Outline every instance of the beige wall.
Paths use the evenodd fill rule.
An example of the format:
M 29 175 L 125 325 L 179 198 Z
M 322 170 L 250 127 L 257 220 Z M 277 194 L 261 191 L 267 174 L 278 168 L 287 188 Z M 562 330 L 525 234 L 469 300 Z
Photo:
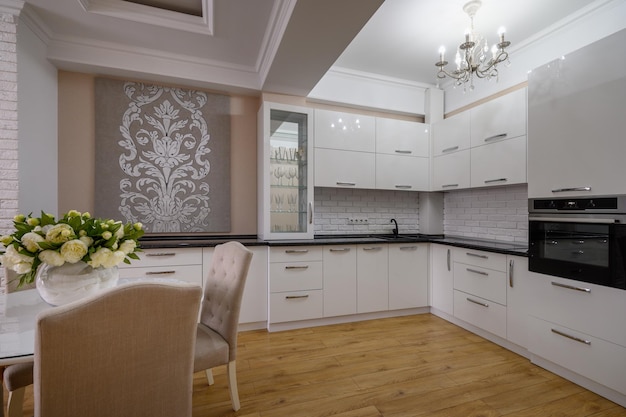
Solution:
M 58 212 L 63 213 L 71 209 L 94 212 L 95 180 L 95 152 L 94 75 L 60 71 L 59 76 L 58 108 L 59 122 L 58 150 L 59 154 L 59 169 Z M 257 150 L 256 117 L 259 106 L 259 97 L 231 96 L 231 234 L 257 234 L 257 193 L 256 154 Z

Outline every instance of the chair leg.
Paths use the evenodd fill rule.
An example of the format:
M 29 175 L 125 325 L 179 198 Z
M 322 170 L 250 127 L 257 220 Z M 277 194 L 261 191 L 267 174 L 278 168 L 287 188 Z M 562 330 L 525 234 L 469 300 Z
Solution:
M 206 369 L 205 371 L 208 383 L 208 385 L 212 385 L 214 384 L 214 380 L 212 372 L 212 369 Z
M 23 404 L 25 391 L 25 387 L 22 387 L 10 392 L 9 393 L 7 404 L 7 417 L 23 417 Z
M 231 399 L 232 407 L 234 411 L 238 411 L 240 408 L 240 404 L 238 392 L 236 372 L 236 361 L 234 360 L 227 364 L 228 380 L 229 390 Z

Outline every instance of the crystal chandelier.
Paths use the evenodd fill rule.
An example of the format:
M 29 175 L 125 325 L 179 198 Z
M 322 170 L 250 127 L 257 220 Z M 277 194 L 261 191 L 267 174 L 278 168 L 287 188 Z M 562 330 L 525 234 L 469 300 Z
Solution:
M 477 11 L 481 6 L 482 2 L 479 0 L 471 0 L 462 7 L 464 11 L 470 18 L 471 26 L 465 33 L 465 41 L 459 45 L 455 56 L 456 69 L 451 72 L 445 68 L 448 63 L 445 59 L 445 46 L 440 47 L 439 52 L 440 60 L 435 64 L 439 69 L 437 73 L 438 80 L 443 79 L 447 76 L 456 80 L 455 86 L 463 85 L 465 92 L 468 82 L 470 90 L 474 89 L 473 81 L 474 77 L 489 79 L 493 77 L 498 78 L 498 72 L 497 65 L 505 61 L 509 64 L 508 54 L 505 49 L 511 43 L 504 40 L 504 28 L 498 29 L 499 42 L 493 45 L 490 51 L 487 41 L 481 36 L 474 31 L 474 17 Z M 487 57 L 491 51 L 490 57 Z

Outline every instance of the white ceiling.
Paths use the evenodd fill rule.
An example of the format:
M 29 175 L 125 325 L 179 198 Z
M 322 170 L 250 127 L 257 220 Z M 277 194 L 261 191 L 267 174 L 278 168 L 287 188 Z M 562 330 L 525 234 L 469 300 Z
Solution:
M 201 17 L 157 9 L 121 0 L 26 0 L 24 16 L 48 46 L 48 58 L 61 69 L 93 72 L 102 74 L 138 76 L 150 79 L 165 77 L 192 85 L 249 92 L 266 91 L 306 95 L 333 64 L 342 68 L 432 85 L 436 82 L 434 62 L 438 59 L 438 48 L 444 44 L 449 52 L 449 62 L 470 21 L 461 8 L 466 0 L 280 0 L 202 0 L 206 13 Z M 485 0 L 475 19 L 475 28 L 493 43 L 499 26 L 506 26 L 512 53 L 543 30 L 595 1 L 589 0 Z

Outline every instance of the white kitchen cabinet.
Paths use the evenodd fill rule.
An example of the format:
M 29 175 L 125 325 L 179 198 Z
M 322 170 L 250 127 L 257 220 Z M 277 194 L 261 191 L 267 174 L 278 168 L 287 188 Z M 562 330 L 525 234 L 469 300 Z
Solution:
M 526 135 L 490 143 L 486 145 L 471 148 L 470 154 L 471 168 L 471 187 L 480 187 L 506 185 L 525 183 L 527 182 L 527 167 L 526 152 L 527 146 Z
M 470 188 L 470 150 L 466 149 L 461 151 L 434 157 L 432 160 L 433 165 L 432 182 L 432 191 L 448 191 L 458 189 Z
M 203 285 L 203 265 L 202 248 L 163 248 L 161 249 L 146 249 L 138 253 L 140 260 L 134 260 L 131 265 L 125 264 L 120 264 L 119 269 L 120 278 L 127 279 L 169 279 L 186 281 L 201 286 Z
M 411 121 L 377 117 L 376 122 L 375 150 L 377 154 L 429 157 L 430 125 Z
M 431 305 L 433 308 L 449 315 L 453 315 L 453 290 L 452 247 L 446 245 L 430 244 L 430 269 Z
M 434 157 L 470 148 L 470 112 L 466 111 L 432 124 L 433 134 L 433 143 L 432 148 Z
M 253 255 L 246 280 L 242 300 L 240 311 L 239 323 L 262 323 L 267 322 L 268 316 L 267 317 L 268 304 L 267 300 L 268 288 L 268 246 L 247 246 L 248 250 L 252 251 Z M 214 251 L 214 247 L 206 247 L 202 249 L 203 265 L 203 277 L 207 276 Z
M 470 110 L 471 130 L 471 146 L 475 147 L 488 144 L 495 140 L 510 139 L 520 136 L 526 136 L 527 118 L 527 89 L 523 88 L 489 101 L 475 107 Z
M 307 108 L 264 102 L 258 114 L 258 154 L 257 173 L 259 203 L 258 218 L 258 234 L 261 239 L 298 239 L 313 238 L 314 229 L 313 222 L 313 154 L 313 110 Z
M 315 109 L 315 148 L 321 148 L 367 152 L 375 152 L 375 143 L 376 125 L 374 117 L 350 113 L 319 109 Z
M 528 328 L 529 324 L 529 307 L 528 299 L 533 295 L 528 292 L 529 283 L 528 258 L 520 256 L 515 256 L 507 255 L 507 323 L 506 327 L 507 331 L 507 340 L 524 348 L 528 349 L 529 332 Z
M 388 244 L 368 244 L 366 245 L 357 245 L 357 312 L 362 313 L 382 311 L 386 311 L 389 307 L 388 296 L 389 292 L 388 265 Z
M 454 316 L 468 323 L 502 338 L 506 338 L 506 306 L 497 303 L 475 295 L 454 289 Z
M 376 177 L 375 174 L 376 164 L 375 153 L 334 150 L 330 149 L 315 148 L 315 187 L 363 188 L 370 189 L 375 188 Z
M 626 32 L 623 30 L 535 69 L 529 73 L 528 102 L 528 193 L 530 198 L 615 195 L 624 193 L 626 142 L 624 138 L 624 110 L 626 103 L 626 54 L 615 51 L 623 51 L 626 40 Z M 598 62 L 611 63 L 598 72 L 597 67 Z
M 428 244 L 412 243 L 388 244 L 388 271 L 389 310 L 403 309 L 428 306 Z
M 402 156 L 398 155 L 382 154 L 376 154 L 375 189 L 397 190 L 412 191 L 429 191 L 429 158 L 425 157 Z
M 322 251 L 320 247 L 314 246 L 279 246 L 270 248 L 269 261 L 269 324 L 276 323 L 321 318 L 323 314 L 322 263 Z
M 357 257 L 356 245 L 330 245 L 323 248 L 323 259 L 324 317 L 328 317 L 345 315 L 356 314 L 357 310 Z

